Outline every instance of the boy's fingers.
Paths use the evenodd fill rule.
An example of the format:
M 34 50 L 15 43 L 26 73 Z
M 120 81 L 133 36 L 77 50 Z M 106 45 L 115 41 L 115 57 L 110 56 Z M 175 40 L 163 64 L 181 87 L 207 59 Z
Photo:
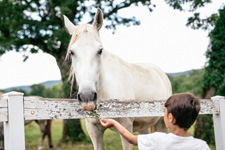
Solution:
M 101 122 L 105 123 L 106 122 L 105 119 L 100 119 Z
M 100 119 L 100 123 L 103 125 L 107 124 L 105 123 L 107 122 L 103 119 Z

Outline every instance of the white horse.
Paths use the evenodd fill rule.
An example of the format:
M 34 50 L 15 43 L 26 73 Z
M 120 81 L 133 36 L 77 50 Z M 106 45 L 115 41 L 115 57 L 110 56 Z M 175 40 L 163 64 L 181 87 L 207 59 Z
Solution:
M 99 35 L 99 30 L 101 29 L 103 22 L 103 16 L 102 11 L 98 9 L 92 24 L 83 24 L 76 27 L 65 15 L 64 18 L 65 26 L 72 37 L 68 46 L 67 57 L 72 60 L 71 69 L 71 75 L 76 78 L 79 88 L 77 96 L 79 102 L 81 102 L 84 110 L 91 110 L 96 109 L 96 101 L 100 99 L 102 100 L 106 99 L 133 100 L 162 100 L 167 98 L 172 95 L 172 91 L 170 82 L 166 74 L 157 67 L 151 64 L 133 64 L 125 62 L 120 58 L 106 51 L 104 48 Z M 117 118 L 116 120 L 120 122 L 125 128 L 132 132 L 148 133 L 148 128 L 158 122 L 160 117 L 137 118 L 131 117 L 133 118 Z M 86 118 L 86 126 L 95 150 L 104 150 L 103 137 L 105 129 L 100 123 L 98 119 Z M 132 145 L 127 142 L 122 136 L 120 136 L 124 150 L 132 150 Z

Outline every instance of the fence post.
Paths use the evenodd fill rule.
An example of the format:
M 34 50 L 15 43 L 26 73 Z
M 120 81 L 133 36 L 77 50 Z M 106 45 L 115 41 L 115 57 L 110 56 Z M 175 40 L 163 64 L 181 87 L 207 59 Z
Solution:
M 4 97 L 8 99 L 8 121 L 6 122 L 4 122 L 4 142 L 5 150 L 25 150 L 25 143 L 24 118 L 23 99 L 23 93 L 15 92 L 10 92 L 2 95 Z
M 215 96 L 211 98 L 214 102 L 215 106 L 215 111 L 217 112 L 213 114 L 214 129 L 215 135 L 216 149 L 219 150 L 225 150 L 225 97 L 221 96 Z

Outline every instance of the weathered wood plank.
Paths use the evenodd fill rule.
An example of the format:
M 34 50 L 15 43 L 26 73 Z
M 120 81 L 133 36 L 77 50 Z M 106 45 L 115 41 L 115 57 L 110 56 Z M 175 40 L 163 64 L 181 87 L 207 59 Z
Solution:
M 85 112 L 82 111 L 82 109 L 77 101 L 69 99 L 53 99 L 34 97 L 24 97 L 24 114 L 25 120 L 42 119 L 66 119 L 79 118 L 84 118 Z
M 7 108 L 8 106 L 8 102 L 6 98 L 1 98 L 0 101 L 0 108 Z
M 211 114 L 215 113 L 215 105 L 213 101 L 208 99 L 200 99 L 200 105 L 201 107 L 200 114 Z
M 0 101 L 0 122 L 8 121 L 8 102 L 6 98 L 1 98 Z
M 0 122 L 3 122 L 8 121 L 8 108 L 0 108 Z
M 42 119 L 74 119 L 90 117 L 86 113 L 82 108 L 77 100 L 65 99 L 53 99 L 37 97 L 24 97 L 24 114 L 25 120 Z M 102 118 L 128 117 L 139 117 L 160 116 L 164 116 L 164 106 L 165 100 L 151 101 L 141 101 L 143 102 L 131 101 L 124 102 L 117 100 L 106 100 L 104 101 L 99 101 L 97 105 L 102 105 L 102 109 L 99 113 Z M 215 108 L 214 104 L 211 100 L 207 100 L 203 99 L 201 102 L 201 109 L 200 114 L 211 114 L 215 112 Z
M 41 119 L 72 119 L 83 118 L 90 117 L 82 109 L 77 100 L 73 99 L 53 99 L 38 97 L 24 97 L 24 117 L 26 120 Z M 138 102 L 132 101 L 124 102 L 117 100 L 107 100 L 98 102 L 98 105 L 103 105 L 102 109 L 99 113 L 101 117 L 113 118 L 118 117 L 136 117 L 157 116 L 163 116 L 164 108 L 164 100 L 160 101 L 152 101 Z M 215 111 L 215 107 L 213 101 L 205 99 L 201 99 L 201 109 L 200 114 L 213 114 Z M 7 99 L 0 99 L 0 122 L 7 121 L 8 119 L 8 108 Z

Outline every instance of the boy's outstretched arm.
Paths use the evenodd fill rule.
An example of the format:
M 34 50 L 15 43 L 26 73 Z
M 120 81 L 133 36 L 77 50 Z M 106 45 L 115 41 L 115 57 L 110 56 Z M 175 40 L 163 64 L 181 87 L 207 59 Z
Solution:
M 100 119 L 100 121 L 101 125 L 105 127 L 106 128 L 108 128 L 114 126 L 123 137 L 130 143 L 135 145 L 139 144 L 137 142 L 137 137 L 139 136 L 136 136 L 131 133 L 119 123 L 116 121 L 112 119 Z

